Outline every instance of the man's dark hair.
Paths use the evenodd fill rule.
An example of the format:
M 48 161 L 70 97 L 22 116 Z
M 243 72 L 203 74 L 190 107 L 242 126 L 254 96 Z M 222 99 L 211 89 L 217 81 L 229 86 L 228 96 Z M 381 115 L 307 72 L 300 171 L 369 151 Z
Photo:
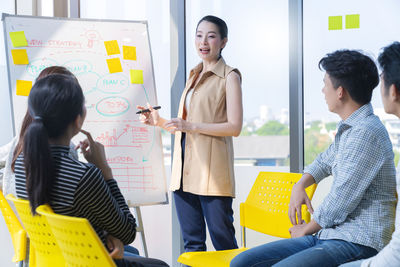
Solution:
M 379 84 L 379 77 L 377 67 L 372 59 L 358 51 L 352 50 L 339 50 L 329 54 L 320 60 L 319 64 L 319 68 L 325 70 L 328 75 L 329 75 L 335 89 L 341 86 L 346 89 L 352 99 L 359 104 L 362 105 L 369 103 L 371 100 L 373 89 Z
M 383 48 L 383 50 L 379 56 L 378 60 L 381 70 L 382 68 L 382 73 L 386 90 L 388 90 L 391 85 L 394 84 L 397 90 L 400 92 L 400 42 L 395 42 L 390 45 Z

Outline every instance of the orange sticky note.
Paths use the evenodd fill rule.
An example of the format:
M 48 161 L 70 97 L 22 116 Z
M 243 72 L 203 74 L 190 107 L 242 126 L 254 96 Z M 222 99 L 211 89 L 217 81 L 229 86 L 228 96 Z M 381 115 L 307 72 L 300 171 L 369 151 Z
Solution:
M 134 60 L 138 59 L 136 57 L 136 47 L 132 46 L 123 46 L 123 59 L 128 60 Z
M 11 41 L 14 47 L 23 47 L 28 45 L 26 37 L 24 33 L 24 31 L 19 31 L 15 32 L 11 32 L 9 33 Z
M 28 56 L 27 53 L 26 49 L 12 49 L 11 52 L 14 64 L 17 65 L 25 65 L 29 64 Z
M 107 55 L 111 55 L 120 54 L 120 51 L 118 43 L 116 40 L 111 40 L 113 41 L 106 41 L 104 42 L 107 53 Z
M 143 70 L 130 70 L 130 80 L 132 84 L 143 84 Z
M 109 67 L 109 72 L 112 73 L 122 72 L 122 66 L 119 58 L 113 58 L 111 59 L 107 59 L 108 69 Z
M 32 81 L 18 80 L 16 82 L 16 95 L 23 96 L 29 96 L 30 91 L 32 87 Z

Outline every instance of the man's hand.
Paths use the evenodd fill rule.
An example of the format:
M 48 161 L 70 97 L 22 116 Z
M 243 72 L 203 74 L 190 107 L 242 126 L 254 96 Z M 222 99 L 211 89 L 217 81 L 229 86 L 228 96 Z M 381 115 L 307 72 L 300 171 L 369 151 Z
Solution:
M 118 239 L 110 235 L 107 235 L 106 239 L 107 243 L 107 247 L 109 248 L 110 252 L 110 256 L 115 259 L 121 259 L 123 258 L 124 248 L 124 244 Z
M 289 229 L 290 235 L 291 233 L 291 238 L 301 237 L 306 235 L 306 228 L 307 224 L 303 221 L 303 222 L 304 223 L 295 225 Z
M 310 213 L 314 212 L 311 202 L 305 191 L 305 188 L 300 184 L 298 183 L 293 186 L 289 205 L 289 216 L 290 220 L 293 225 L 301 224 L 302 220 L 303 221 L 301 208 L 303 204 L 306 204 Z M 296 214 L 297 216 L 297 221 L 296 218 Z
M 311 235 L 318 232 L 318 231 L 322 229 L 320 225 L 313 220 L 312 219 L 309 223 L 305 223 L 305 221 L 303 221 L 299 224 L 295 225 L 289 229 L 289 231 L 291 235 L 292 238 L 300 237 L 308 235 Z

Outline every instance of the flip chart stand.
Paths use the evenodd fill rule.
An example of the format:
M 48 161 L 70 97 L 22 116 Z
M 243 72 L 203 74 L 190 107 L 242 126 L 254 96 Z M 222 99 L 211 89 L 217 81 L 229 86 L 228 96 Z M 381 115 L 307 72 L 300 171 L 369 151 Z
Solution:
M 148 252 L 145 237 L 144 228 L 141 213 L 139 205 L 134 207 L 135 210 L 137 222 L 137 229 L 136 227 L 137 232 L 140 232 L 141 236 L 142 244 L 144 252 L 144 254 L 147 259 L 148 255 Z

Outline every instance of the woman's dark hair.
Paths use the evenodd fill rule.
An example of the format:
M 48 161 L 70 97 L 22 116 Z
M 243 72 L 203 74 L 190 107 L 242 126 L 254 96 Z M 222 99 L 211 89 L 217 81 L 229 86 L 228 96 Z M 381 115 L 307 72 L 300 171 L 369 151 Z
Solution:
M 209 15 L 207 15 L 200 20 L 197 25 L 196 30 L 197 32 L 198 27 L 201 22 L 206 21 L 215 24 L 218 28 L 219 34 L 221 35 L 221 39 L 227 38 L 228 34 L 228 30 L 227 25 L 224 20 L 221 19 L 215 16 Z
M 382 68 L 382 73 L 385 84 L 385 89 L 388 90 L 391 85 L 394 84 L 397 90 L 400 91 L 400 42 L 395 42 L 390 45 L 384 48 L 381 54 L 379 55 L 378 60 L 381 70 Z
M 49 139 L 57 138 L 65 134 L 68 126 L 76 119 L 78 115 L 83 115 L 84 96 L 81 88 L 76 78 L 72 76 L 59 74 L 52 74 L 37 81 L 32 88 L 28 100 L 28 110 L 33 120 L 26 130 L 23 146 L 23 150 L 28 198 L 34 215 L 37 207 L 50 201 L 50 194 L 53 187 L 54 169 L 52 157 L 50 153 Z
M 335 89 L 341 86 L 346 89 L 352 99 L 359 104 L 362 105 L 369 103 L 371 100 L 373 89 L 379 84 L 379 77 L 377 67 L 372 59 L 358 51 L 352 50 L 339 50 L 329 54 L 320 60 L 319 65 L 319 69 L 324 69 L 329 76 Z
M 29 113 L 28 109 L 23 119 L 20 131 L 19 138 L 18 142 L 14 150 L 12 163 L 11 166 L 12 170 L 15 171 L 15 163 L 19 155 L 21 154 L 24 137 L 26 130 L 33 120 Z M 68 69 L 62 66 L 52 66 L 46 68 L 42 70 L 36 79 L 36 81 L 37 81 L 51 74 L 63 74 L 67 75 L 74 76 Z
M 228 34 L 228 29 L 227 25 L 224 20 L 221 19 L 215 16 L 210 15 L 206 15 L 208 16 L 203 17 L 198 23 L 196 27 L 196 32 L 201 22 L 206 21 L 214 24 L 217 26 L 221 39 L 227 38 Z M 221 52 L 223 48 L 222 48 L 220 52 Z

